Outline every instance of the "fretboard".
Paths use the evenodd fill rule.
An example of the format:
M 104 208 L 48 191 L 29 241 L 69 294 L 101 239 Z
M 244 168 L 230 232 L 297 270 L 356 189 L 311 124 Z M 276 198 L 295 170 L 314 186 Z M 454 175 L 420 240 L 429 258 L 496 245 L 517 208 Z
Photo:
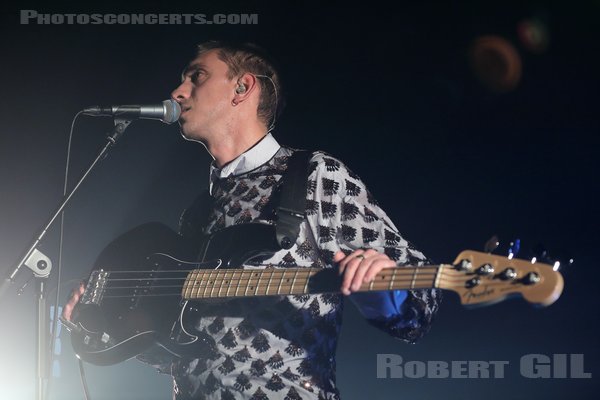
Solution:
M 263 296 L 311 294 L 339 292 L 341 284 L 341 278 L 334 268 L 321 269 L 317 268 L 270 268 L 266 269 L 251 269 L 211 270 L 199 269 L 191 271 L 188 275 L 182 289 L 182 298 L 189 300 L 200 299 Z M 445 264 L 437 266 L 405 267 L 383 269 L 370 283 L 364 283 L 358 291 L 377 291 L 401 289 L 421 289 L 438 287 Z

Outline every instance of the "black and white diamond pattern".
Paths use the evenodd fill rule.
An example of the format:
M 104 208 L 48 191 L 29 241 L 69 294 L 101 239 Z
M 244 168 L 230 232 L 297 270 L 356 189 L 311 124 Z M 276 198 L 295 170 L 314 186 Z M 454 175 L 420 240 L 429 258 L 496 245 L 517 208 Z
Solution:
M 335 357 L 336 338 L 340 330 L 343 299 L 337 292 L 317 295 L 300 295 L 278 298 L 260 298 L 235 300 L 226 306 L 214 305 L 214 315 L 207 314 L 198 321 L 197 328 L 213 335 L 218 345 L 218 355 L 208 360 L 192 361 L 192 373 L 182 373 L 175 377 L 179 388 L 198 398 L 221 399 L 293 400 L 326 398 L 339 399 L 331 362 Z M 402 238 L 362 181 L 336 158 L 317 152 L 310 162 L 305 221 L 301 227 L 300 237 L 292 248 L 278 252 L 268 259 L 262 259 L 246 268 L 332 267 L 334 253 L 340 250 L 347 254 L 358 248 L 374 248 L 386 254 L 400 265 L 410 262 L 423 262 L 426 258 Z M 269 162 L 247 174 L 220 179 L 213 186 L 214 207 L 203 232 L 211 233 L 229 226 L 252 222 L 272 212 L 271 195 L 278 186 L 292 150 L 282 147 Z M 437 293 L 429 291 L 411 291 L 408 300 L 424 306 L 419 309 L 421 314 L 416 313 L 411 332 L 389 330 L 393 335 L 409 340 L 425 332 L 438 303 Z

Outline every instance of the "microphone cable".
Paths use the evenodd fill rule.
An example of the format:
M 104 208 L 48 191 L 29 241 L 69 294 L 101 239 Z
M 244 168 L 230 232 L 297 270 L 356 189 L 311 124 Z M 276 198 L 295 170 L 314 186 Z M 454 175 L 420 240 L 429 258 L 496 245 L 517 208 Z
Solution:
M 61 213 L 59 233 L 59 248 L 57 268 L 57 278 L 56 297 L 55 295 L 53 322 L 51 332 L 51 342 L 48 368 L 53 366 L 54 356 L 57 337 L 59 319 L 60 289 L 62 270 L 62 265 L 64 242 L 64 225 L 65 213 L 64 209 Z M 75 124 L 79 116 L 83 114 L 83 109 L 75 115 L 72 121 L 68 140 L 67 151 L 65 166 L 63 190 L 63 198 L 67 193 L 71 154 L 72 141 Z M 85 400 L 91 400 L 85 374 L 82 360 L 78 358 L 79 365 L 80 378 L 83 386 Z M 50 390 L 50 384 L 53 379 L 49 379 L 46 388 L 46 394 L 45 398 L 49 398 Z

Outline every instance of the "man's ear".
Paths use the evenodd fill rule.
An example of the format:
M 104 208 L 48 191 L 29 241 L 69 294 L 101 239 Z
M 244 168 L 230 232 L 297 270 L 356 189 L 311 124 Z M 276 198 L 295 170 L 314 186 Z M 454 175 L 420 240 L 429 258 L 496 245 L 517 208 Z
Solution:
M 236 105 L 246 100 L 252 93 L 256 89 L 257 83 L 257 79 L 253 74 L 249 73 L 245 73 L 236 81 L 236 85 L 234 91 L 234 98 L 232 104 Z

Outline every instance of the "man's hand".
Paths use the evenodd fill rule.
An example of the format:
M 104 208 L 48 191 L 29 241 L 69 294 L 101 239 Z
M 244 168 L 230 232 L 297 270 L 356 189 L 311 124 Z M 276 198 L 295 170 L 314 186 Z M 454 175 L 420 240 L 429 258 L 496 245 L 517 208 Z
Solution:
M 80 282 L 80 286 L 73 289 L 70 297 L 68 301 L 63 308 L 62 317 L 68 321 L 72 320 L 71 319 L 72 312 L 76 304 L 79 302 L 80 298 L 84 292 L 85 288 L 84 284 Z
M 367 283 L 373 280 L 376 275 L 383 269 L 396 267 L 396 262 L 386 255 L 371 249 L 365 250 L 359 249 L 346 256 L 344 252 L 338 251 L 334 256 L 334 262 L 339 263 L 339 272 L 343 277 L 341 290 L 344 295 L 349 295 L 353 292 L 357 292 L 363 283 Z

